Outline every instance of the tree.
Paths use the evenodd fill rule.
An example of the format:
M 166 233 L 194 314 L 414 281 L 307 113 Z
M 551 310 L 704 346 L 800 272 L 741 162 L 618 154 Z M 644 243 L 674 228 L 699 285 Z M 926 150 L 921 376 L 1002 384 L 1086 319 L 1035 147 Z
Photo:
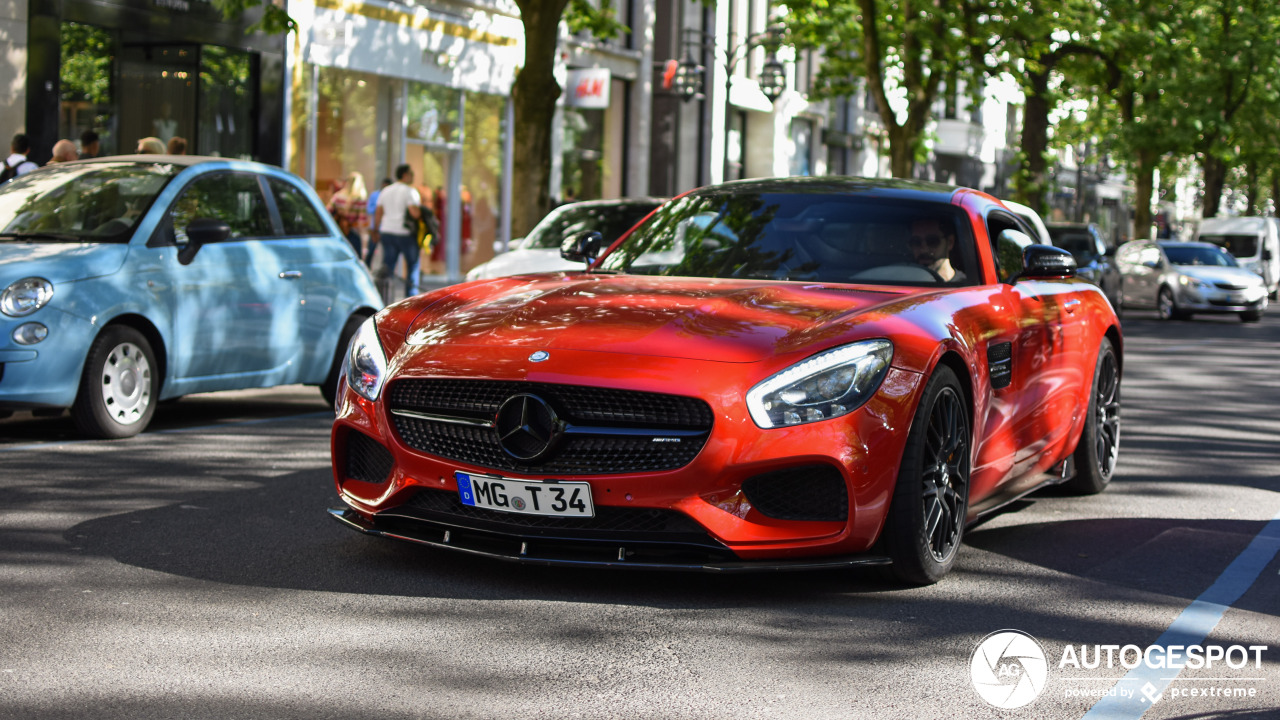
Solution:
M 912 178 L 917 162 L 926 155 L 925 132 L 943 79 L 954 81 L 971 75 L 974 44 L 986 19 L 978 10 L 979 1 L 949 2 L 945 0 L 792 0 L 787 3 L 788 39 L 800 47 L 821 49 L 825 58 L 817 79 L 819 97 L 838 97 L 861 93 L 860 78 L 875 99 L 876 109 L 888 135 L 892 175 L 901 178 Z M 889 97 L 905 93 L 905 112 L 896 112 Z
M 514 149 L 512 226 L 514 234 L 523 235 L 550 210 L 549 184 L 551 161 L 551 126 L 561 89 L 553 74 L 560 35 L 560 22 L 567 21 L 571 33 L 587 32 L 601 39 L 613 38 L 627 28 L 616 20 L 612 0 L 600 0 L 598 6 L 587 0 L 516 0 L 524 30 L 525 60 L 512 89 L 514 116 Z M 262 17 L 250 30 L 258 29 L 268 33 L 297 31 L 296 23 L 283 9 L 270 0 L 212 0 L 226 17 L 237 17 L 241 12 L 260 6 L 264 9 Z

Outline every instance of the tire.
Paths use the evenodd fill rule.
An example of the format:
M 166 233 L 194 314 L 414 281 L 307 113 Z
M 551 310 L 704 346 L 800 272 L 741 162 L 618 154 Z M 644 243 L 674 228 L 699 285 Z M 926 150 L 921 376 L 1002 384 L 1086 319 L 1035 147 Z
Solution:
M 935 583 L 948 573 L 954 564 L 964 532 L 968 501 L 972 436 L 968 408 L 958 379 L 950 368 L 940 364 L 928 382 L 912 420 L 884 533 L 885 547 L 892 561 L 891 571 L 897 580 L 910 585 L 926 585 Z
M 348 319 L 341 332 L 328 375 L 320 388 L 321 394 L 331 408 L 335 406 L 342 364 L 351 340 L 363 322 L 367 319 L 368 315 L 355 314 Z
M 1063 483 L 1064 489 L 1074 494 L 1090 495 L 1099 493 L 1107 487 L 1113 475 L 1118 457 L 1120 425 L 1120 374 L 1118 360 L 1110 340 L 1104 337 L 1099 351 L 1084 424 L 1073 458 L 1077 475 Z
M 127 326 L 114 325 L 106 327 L 95 340 L 89 351 L 76 399 L 70 411 L 78 430 L 86 436 L 97 438 L 122 438 L 135 436 L 148 426 L 156 407 L 160 380 L 156 360 L 150 344 L 140 332 Z
M 1173 292 L 1168 286 L 1162 286 L 1158 293 L 1156 304 L 1157 314 L 1161 320 L 1186 320 L 1190 318 L 1190 314 L 1178 309 Z
M 1254 323 L 1259 322 L 1262 318 L 1263 313 L 1262 310 L 1252 310 L 1248 311 L 1240 312 L 1239 316 L 1242 322 L 1249 323 Z

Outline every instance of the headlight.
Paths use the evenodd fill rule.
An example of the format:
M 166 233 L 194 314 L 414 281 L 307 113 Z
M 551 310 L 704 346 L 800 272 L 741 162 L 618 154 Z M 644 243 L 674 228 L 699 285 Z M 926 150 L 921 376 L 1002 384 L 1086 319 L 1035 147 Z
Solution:
M 1203 291 L 1211 290 L 1212 286 L 1207 282 L 1185 275 L 1180 275 L 1179 280 L 1180 284 L 1184 285 L 1196 290 Z
M 883 338 L 849 344 L 817 354 L 763 381 L 746 393 L 748 408 L 755 423 L 763 428 L 795 425 L 823 420 L 848 414 L 866 402 L 879 386 L 887 373 L 893 352 L 892 344 Z
M 13 317 L 20 317 L 28 315 L 45 306 L 53 296 L 53 285 L 47 280 L 37 277 L 29 277 L 17 281 L 9 285 L 0 295 L 0 312 Z
M 349 387 L 363 397 L 371 401 L 378 399 L 387 371 L 387 360 L 379 340 L 374 319 L 371 317 L 363 323 L 351 341 L 344 361 L 343 372 Z

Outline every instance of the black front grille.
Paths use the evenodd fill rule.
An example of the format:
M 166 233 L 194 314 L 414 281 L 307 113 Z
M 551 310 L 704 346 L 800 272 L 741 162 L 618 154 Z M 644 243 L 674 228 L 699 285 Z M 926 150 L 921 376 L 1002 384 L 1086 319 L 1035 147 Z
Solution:
M 1228 282 L 1214 282 L 1215 286 L 1220 289 L 1229 290 L 1243 290 L 1248 287 L 1244 285 L 1239 285 Z
M 596 515 L 591 518 L 575 518 L 507 513 L 462 504 L 456 492 L 422 488 L 403 505 L 383 514 L 403 516 L 407 515 L 440 521 L 447 521 L 465 527 L 523 535 L 544 535 L 578 537 L 586 539 L 605 539 L 620 536 L 662 538 L 685 540 L 708 540 L 705 531 L 690 518 L 680 512 L 650 508 L 631 508 L 608 506 L 595 506 Z
M 382 483 L 387 481 L 394 463 L 391 453 L 378 442 L 360 432 L 352 430 L 347 435 L 346 460 L 346 476 L 352 479 L 372 483 Z
M 392 384 L 388 390 L 388 405 L 399 439 L 414 449 L 448 459 L 502 471 L 562 475 L 607 474 L 666 471 L 689 464 L 705 445 L 712 423 L 712 410 L 702 399 L 618 389 L 525 382 L 431 379 L 405 379 Z M 552 406 L 561 420 L 578 429 L 586 428 L 627 430 L 630 434 L 568 433 L 555 448 L 537 459 L 520 460 L 503 450 L 496 430 L 490 426 L 452 422 L 448 419 L 491 422 L 506 399 L 522 393 L 535 394 Z M 441 420 L 395 414 L 398 410 L 447 418 Z
M 826 521 L 845 521 L 848 516 L 848 499 L 846 486 L 842 474 L 830 465 L 808 465 L 768 473 L 751 477 L 743 483 L 742 489 L 752 507 L 768 517 L 785 520 Z

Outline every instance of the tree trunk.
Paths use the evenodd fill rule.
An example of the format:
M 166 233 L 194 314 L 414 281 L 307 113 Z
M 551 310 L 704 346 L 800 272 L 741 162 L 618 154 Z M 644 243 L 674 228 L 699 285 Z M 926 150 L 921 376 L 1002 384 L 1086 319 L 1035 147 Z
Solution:
M 1202 170 L 1204 175 L 1205 191 L 1202 215 L 1205 218 L 1215 217 L 1218 212 L 1224 188 L 1227 170 L 1226 162 L 1206 151 L 1202 163 Z
M 512 234 L 517 237 L 525 235 L 550 209 L 551 127 L 561 89 L 553 74 L 559 38 L 559 24 L 568 0 L 520 0 L 518 4 L 524 29 L 525 61 L 512 88 L 514 123 L 514 139 L 512 192 Z
M 1134 239 L 1150 239 L 1152 222 L 1151 204 L 1154 186 L 1154 173 L 1159 155 L 1155 151 L 1147 149 L 1138 151 L 1135 178 L 1136 197 L 1134 203 Z
M 914 177 L 915 159 L 914 147 L 916 139 L 910 128 L 895 123 L 888 126 L 888 131 L 890 148 L 891 170 L 892 176 L 896 178 L 910 178 Z
M 1048 73 L 1031 75 L 1026 97 L 1025 110 L 1021 139 L 1022 167 L 1015 177 L 1015 199 L 1037 211 L 1041 215 L 1045 214 L 1045 200 L 1048 190 L 1047 170 L 1045 156 L 1047 150 L 1050 104 L 1048 100 Z M 1077 188 L 1077 193 L 1082 192 L 1082 188 Z
M 1259 212 L 1261 189 L 1261 180 L 1256 161 L 1249 161 L 1246 165 L 1247 189 L 1247 197 L 1248 205 L 1246 213 L 1247 216 L 1256 216 L 1260 214 Z

